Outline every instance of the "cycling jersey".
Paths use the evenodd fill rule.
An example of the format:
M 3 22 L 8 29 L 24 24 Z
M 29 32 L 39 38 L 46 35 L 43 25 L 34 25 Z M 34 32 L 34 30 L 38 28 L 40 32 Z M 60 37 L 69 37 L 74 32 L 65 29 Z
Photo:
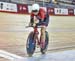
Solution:
M 31 14 L 31 21 L 32 23 L 34 19 L 34 15 L 39 21 L 40 22 L 36 24 L 39 25 L 44 25 L 48 26 L 48 24 L 49 18 L 47 13 L 45 9 L 41 8 L 40 8 L 39 12 L 36 16 L 32 11 Z

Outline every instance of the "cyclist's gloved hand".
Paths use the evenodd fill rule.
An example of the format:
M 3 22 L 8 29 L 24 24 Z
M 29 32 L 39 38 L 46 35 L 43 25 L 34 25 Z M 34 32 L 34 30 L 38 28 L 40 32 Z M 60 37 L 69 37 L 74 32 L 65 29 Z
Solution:
M 29 23 L 30 28 L 31 27 L 35 27 L 37 25 L 34 23 Z
M 35 27 L 36 25 L 34 22 L 32 26 Z
M 37 23 L 35 24 L 39 23 L 39 21 L 35 15 L 34 18 L 34 23 Z
M 39 23 L 39 20 L 36 20 L 35 22 L 36 24 Z

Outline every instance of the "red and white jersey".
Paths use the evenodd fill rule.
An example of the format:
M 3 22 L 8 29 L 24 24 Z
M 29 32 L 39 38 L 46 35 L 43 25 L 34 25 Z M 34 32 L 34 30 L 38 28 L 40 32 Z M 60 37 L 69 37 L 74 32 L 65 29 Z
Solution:
M 36 16 L 39 21 L 39 19 L 44 20 L 46 17 L 46 10 L 42 8 L 40 8 L 39 13 L 36 15 L 33 14 L 35 13 L 31 12 L 31 18 L 35 18 L 33 17 Z

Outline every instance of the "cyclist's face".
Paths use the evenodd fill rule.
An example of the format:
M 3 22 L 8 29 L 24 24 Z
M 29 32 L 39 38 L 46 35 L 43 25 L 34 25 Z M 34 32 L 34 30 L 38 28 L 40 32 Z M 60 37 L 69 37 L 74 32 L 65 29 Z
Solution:
M 34 15 L 38 15 L 39 12 L 33 12 Z

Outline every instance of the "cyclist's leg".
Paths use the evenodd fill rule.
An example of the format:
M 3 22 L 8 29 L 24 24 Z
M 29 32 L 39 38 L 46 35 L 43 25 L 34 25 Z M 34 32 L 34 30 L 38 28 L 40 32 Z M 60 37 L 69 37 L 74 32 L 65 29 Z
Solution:
M 49 16 L 47 14 L 47 16 L 42 23 L 41 21 L 36 25 L 38 26 L 42 26 L 41 29 L 41 42 L 43 42 L 42 46 L 43 44 L 44 46 L 45 39 L 45 35 L 46 27 L 48 26 L 49 20 Z
M 46 26 L 42 26 L 41 29 L 41 47 L 44 47 L 45 41 L 45 36 Z
M 44 48 L 45 42 L 45 35 L 46 27 L 48 26 L 49 22 L 49 17 L 47 16 L 44 20 L 41 25 L 42 25 L 41 30 L 41 42 L 43 42 L 43 44 L 42 44 Z

